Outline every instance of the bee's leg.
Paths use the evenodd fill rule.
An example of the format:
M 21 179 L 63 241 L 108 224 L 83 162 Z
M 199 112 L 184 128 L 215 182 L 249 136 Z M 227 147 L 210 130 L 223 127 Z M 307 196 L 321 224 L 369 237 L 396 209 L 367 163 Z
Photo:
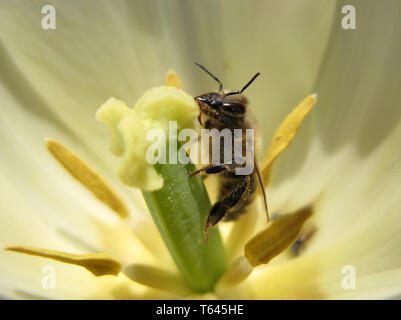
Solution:
M 246 193 L 250 185 L 251 181 L 249 176 L 244 176 L 235 187 L 225 198 L 218 202 L 213 205 L 208 215 L 204 231 L 207 240 L 207 229 L 215 225 L 223 218 L 227 211 L 235 206 L 243 197 Z
M 191 173 L 190 172 L 190 177 L 192 177 L 202 172 L 204 172 L 208 174 L 215 174 L 230 170 L 238 166 L 235 164 L 230 163 L 228 164 L 212 164 L 204 167 L 198 170 Z

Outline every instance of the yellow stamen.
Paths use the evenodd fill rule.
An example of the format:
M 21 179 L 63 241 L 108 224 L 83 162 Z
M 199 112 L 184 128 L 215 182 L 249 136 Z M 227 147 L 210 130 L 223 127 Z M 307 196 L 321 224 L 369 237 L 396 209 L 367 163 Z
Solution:
M 133 264 L 124 268 L 123 272 L 126 276 L 134 281 L 150 287 L 168 291 L 177 295 L 183 297 L 189 294 L 191 290 L 180 277 L 178 274 L 172 273 L 162 269 L 155 267 L 147 265 L 141 264 Z
M 295 242 L 306 220 L 311 216 L 313 211 L 311 206 L 307 206 L 293 213 L 284 215 L 271 222 L 264 230 L 249 240 L 245 246 L 245 255 L 251 265 L 255 267 L 261 264 L 267 264 L 272 259 L 281 253 L 286 249 L 294 242 Z
M 242 257 L 236 260 L 230 267 L 222 277 L 221 277 L 216 285 L 215 290 L 218 294 L 220 293 L 222 294 L 234 286 L 246 279 L 251 273 L 253 269 L 252 265 L 249 262 L 243 255 Z
M 96 276 L 111 275 L 117 275 L 121 269 L 121 264 L 113 257 L 107 254 L 102 253 L 84 254 L 74 254 L 28 246 L 7 244 L 3 246 L 4 250 L 11 251 L 52 259 L 57 261 L 84 267 L 90 272 Z
M 83 160 L 77 155 L 57 141 L 53 139 L 46 139 L 46 146 L 50 152 L 69 173 L 88 189 L 101 201 L 107 205 L 121 217 L 123 218 L 128 215 L 128 211 L 122 200 L 106 181 L 92 168 Z
M 171 70 L 169 70 L 166 75 L 165 80 L 165 82 L 167 86 L 171 86 L 179 89 L 183 89 L 182 83 L 178 75 L 175 71 Z
M 267 152 L 264 158 L 262 165 L 262 173 L 265 186 L 267 187 L 269 182 L 270 174 L 272 165 L 274 161 L 280 154 L 283 151 L 289 146 L 296 134 L 305 118 L 313 108 L 316 102 L 317 95 L 313 94 L 306 97 L 298 106 L 294 108 L 291 112 L 284 120 L 276 130 L 271 141 Z

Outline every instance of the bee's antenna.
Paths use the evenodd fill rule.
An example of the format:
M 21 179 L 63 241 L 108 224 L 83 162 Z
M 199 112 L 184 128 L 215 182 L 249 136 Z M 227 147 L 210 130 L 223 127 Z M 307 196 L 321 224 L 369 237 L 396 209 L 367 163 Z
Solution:
M 250 85 L 260 74 L 260 72 L 257 72 L 251 79 L 240 91 L 240 93 L 243 93 Z
M 216 77 L 208 70 L 202 65 L 196 62 L 195 61 L 195 65 L 196 65 L 202 69 L 215 80 L 219 83 L 219 92 L 221 92 L 223 88 L 223 85 L 221 81 Z
M 230 95 L 239 94 L 243 93 L 251 84 L 260 74 L 260 72 L 257 72 L 245 86 L 239 91 L 234 91 L 226 94 L 226 96 Z

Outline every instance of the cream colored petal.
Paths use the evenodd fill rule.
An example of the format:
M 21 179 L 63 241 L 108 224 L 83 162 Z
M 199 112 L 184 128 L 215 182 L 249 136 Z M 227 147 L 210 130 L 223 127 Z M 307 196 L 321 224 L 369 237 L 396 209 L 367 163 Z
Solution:
M 354 2 L 357 10 L 357 31 L 343 30 L 340 24 L 334 24 L 330 45 L 315 90 L 320 96 L 315 110 L 306 121 L 297 140 L 280 159 L 273 169 L 270 197 L 272 211 L 285 212 L 309 203 L 314 203 L 316 210 L 314 220 L 317 230 L 306 251 L 301 257 L 280 265 L 257 269 L 250 275 L 249 284 L 257 298 L 384 298 L 397 296 L 401 293 L 399 248 L 401 244 L 401 186 L 401 114 L 400 110 L 401 98 L 399 87 L 401 76 L 401 66 L 399 62 L 401 51 L 400 37 L 401 5 L 396 0 L 384 4 L 374 1 Z M 345 290 L 342 286 L 343 277 L 342 268 L 349 265 L 354 266 L 356 274 L 356 290 Z M 349 2 L 339 2 L 336 20 L 341 21 L 341 6 Z
M 27 82 L 42 98 L 46 105 L 44 108 L 63 120 L 64 125 L 76 133 L 82 132 L 82 127 L 87 129 L 85 140 L 98 150 L 105 150 L 102 137 L 106 137 L 106 130 L 94 122 L 93 115 L 97 107 L 110 96 L 114 96 L 132 105 L 145 89 L 163 82 L 164 73 L 172 66 L 182 76 L 185 87 L 195 94 L 215 88 L 215 84 L 194 67 L 195 60 L 199 60 L 220 76 L 227 87 L 238 88 L 256 71 L 262 72 L 263 77 L 249 91 L 256 115 L 265 119 L 263 134 L 267 141 L 282 118 L 310 89 L 321 59 L 328 35 L 334 4 L 324 4 L 314 0 L 293 1 L 255 1 L 250 5 L 241 1 L 215 1 L 201 2 L 195 1 L 166 3 L 161 0 L 149 3 L 130 1 L 100 1 L 94 6 L 90 1 L 46 1 L 56 7 L 57 21 L 56 30 L 43 30 L 40 25 L 42 1 L 33 1 L 28 4 L 13 2 L 3 2 L 0 7 L 0 27 L 2 31 L 3 52 L 10 69 L 18 68 Z
M 252 1 L 252 5 L 240 0 L 233 1 L 221 1 L 220 11 L 216 10 L 210 16 L 210 20 L 221 20 L 221 25 L 216 26 L 210 21 L 206 25 L 212 25 L 214 30 L 210 33 L 204 24 L 200 33 L 205 43 L 212 43 L 212 46 L 208 45 L 208 53 L 201 62 L 217 75 L 227 88 L 239 90 L 256 72 L 262 72 L 259 78 L 246 90 L 245 94 L 249 101 L 249 108 L 255 118 L 263 140 L 263 146 L 262 150 L 266 150 L 274 131 L 289 112 L 307 95 L 313 92 L 312 87 L 317 76 L 328 40 L 336 2 L 307 1 L 293 1 L 289 0 L 279 1 Z M 196 80 L 194 90 L 197 95 L 204 92 L 217 89 L 217 84 L 199 71 L 193 71 Z M 194 20 L 204 22 L 206 17 L 199 15 Z M 213 38 L 210 34 L 217 38 L 214 42 L 210 42 Z
M 95 111 L 102 102 L 111 95 L 124 96 L 123 91 L 130 93 L 134 91 L 125 73 L 136 73 L 127 66 L 135 64 L 131 48 L 124 49 L 124 45 L 130 47 L 129 34 L 122 30 L 130 30 L 129 26 L 124 28 L 122 22 L 123 18 L 117 19 L 116 9 L 125 12 L 125 3 L 120 2 L 111 7 L 107 1 L 98 2 L 95 9 L 90 3 L 78 2 L 74 5 L 70 2 L 58 1 L 46 3 L 56 5 L 57 30 L 42 30 L 40 22 L 42 18 L 41 9 L 44 4 L 40 1 L 33 1 L 28 4 L 4 2 L 0 5 L 2 40 L 0 51 L 2 83 L 10 96 L 18 102 L 19 108 L 6 106 L 4 117 L 18 122 L 25 130 L 44 138 L 51 136 L 71 147 L 90 163 L 96 165 L 96 169 L 109 180 L 119 181 L 115 173 L 115 164 L 112 157 L 108 156 L 108 146 L 104 142 L 107 138 L 107 131 L 95 121 Z M 42 127 L 37 133 L 23 123 L 25 119 L 29 121 L 37 120 Z M 127 100 L 133 103 L 138 96 L 133 95 Z M 133 192 L 121 190 L 131 196 Z M 144 80 L 137 84 L 145 86 Z M 137 201 L 139 206 L 143 206 L 143 202 Z

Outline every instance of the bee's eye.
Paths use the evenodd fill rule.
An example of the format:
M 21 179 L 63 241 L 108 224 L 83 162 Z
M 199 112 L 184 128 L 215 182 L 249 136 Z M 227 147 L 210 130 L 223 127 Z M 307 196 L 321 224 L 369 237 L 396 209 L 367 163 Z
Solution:
M 239 104 L 233 104 L 229 103 L 231 104 L 224 104 L 224 110 L 229 112 L 232 113 L 237 114 L 241 114 L 245 113 L 245 109 L 243 105 Z
M 221 102 L 215 100 L 211 100 L 210 105 L 212 108 L 216 109 L 220 107 L 221 106 Z

